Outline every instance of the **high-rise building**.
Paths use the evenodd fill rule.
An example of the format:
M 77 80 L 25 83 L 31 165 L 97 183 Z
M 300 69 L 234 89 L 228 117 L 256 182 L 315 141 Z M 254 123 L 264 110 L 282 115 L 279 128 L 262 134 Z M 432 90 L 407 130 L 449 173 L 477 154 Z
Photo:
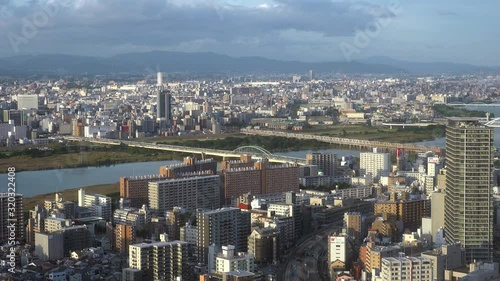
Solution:
M 336 154 L 330 153 L 314 153 L 310 154 L 306 154 L 306 160 L 308 165 L 315 165 L 317 166 L 319 171 L 324 172 L 322 173 L 326 176 L 335 176 L 336 166 L 337 159 Z
M 199 208 L 215 209 L 220 207 L 220 176 L 208 173 L 189 173 L 193 176 L 183 178 L 169 179 L 149 183 L 148 190 L 149 205 L 150 209 L 158 211 L 158 213 L 163 214 L 167 211 L 177 206 L 193 210 Z
M 142 275 L 140 280 L 167 280 L 171 281 L 180 280 L 178 278 L 182 278 L 181 280 L 189 280 L 189 271 L 187 263 L 188 253 L 188 243 L 181 241 L 173 241 L 169 242 L 160 242 L 149 244 L 145 243 L 130 245 L 129 250 L 129 268 L 140 270 Z
M 270 264 L 278 261 L 280 248 L 279 243 L 279 235 L 280 237 L 279 229 L 273 228 L 259 228 L 254 230 L 253 230 L 248 239 L 248 252 L 254 255 L 256 263 L 263 264 Z
M 395 280 L 402 281 L 434 281 L 431 259 L 421 257 L 417 257 L 397 258 L 389 257 L 382 259 L 382 268 L 380 276 L 381 278 L 376 280 L 387 281 L 391 281 Z
M 478 118 L 464 118 L 454 117 L 448 119 L 446 131 L 446 158 L 447 166 L 446 170 L 445 223 L 445 234 L 447 243 L 459 243 L 466 249 L 466 262 L 476 260 L 489 261 L 492 257 L 493 229 L 492 170 L 494 130 L 479 123 Z
M 363 175 L 370 173 L 375 181 L 379 180 L 381 176 L 388 176 L 391 168 L 390 155 L 389 153 L 380 153 L 377 148 L 374 148 L 372 153 L 364 152 L 360 153 L 360 173 Z
M 247 250 L 248 235 L 250 234 L 250 212 L 243 212 L 237 208 L 221 208 L 223 209 L 212 210 L 210 211 L 198 210 L 197 213 L 198 238 L 197 245 L 197 254 L 199 262 L 204 264 L 208 264 L 209 247 L 215 244 L 216 247 L 221 247 L 224 245 L 234 245 L 236 251 L 243 252 Z
M 257 194 L 262 194 L 279 193 L 293 191 L 299 191 L 299 177 L 300 173 L 298 165 L 294 164 L 288 164 L 272 165 L 265 161 L 252 162 L 251 157 L 242 157 L 242 160 L 233 162 L 224 161 L 222 168 L 222 176 L 224 184 L 224 193 L 226 201 L 232 199 L 236 199 L 239 195 L 248 193 Z M 253 162 L 252 166 L 248 165 Z
M 159 87 L 163 87 L 163 73 L 161 72 L 157 72 L 157 86 Z
M 149 182 L 153 182 L 166 179 L 165 175 L 148 175 L 144 176 L 120 177 L 120 198 L 126 198 L 130 200 L 130 206 L 136 208 L 141 208 L 143 205 L 148 204 L 148 186 Z
M 135 226 L 123 224 L 116 224 L 114 231 L 115 233 L 115 251 L 120 253 L 126 256 L 129 252 L 129 246 L 135 243 L 136 241 L 135 230 Z
M 157 117 L 158 119 L 163 118 L 167 121 L 168 124 L 171 124 L 172 116 L 172 97 L 170 93 L 159 88 L 157 91 Z
M 9 240 L 10 234 L 10 230 L 9 226 L 13 224 L 16 227 L 13 230 L 15 234 L 15 241 L 20 242 L 24 240 L 25 229 L 24 224 L 23 195 L 19 194 L 5 193 L 0 193 L 0 244 L 4 244 Z

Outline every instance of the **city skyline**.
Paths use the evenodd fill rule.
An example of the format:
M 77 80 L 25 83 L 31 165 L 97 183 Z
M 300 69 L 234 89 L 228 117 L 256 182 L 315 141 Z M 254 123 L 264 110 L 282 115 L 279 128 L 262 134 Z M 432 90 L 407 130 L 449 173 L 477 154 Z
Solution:
M 233 0 L 202 0 L 180 1 L 151 0 L 136 2 L 84 0 L 70 2 L 61 0 L 53 1 L 44 0 L 39 2 L 5 0 L 0 2 L 0 36 L 6 40 L 0 40 L 0 58 L 18 55 L 55 53 L 94 56 L 110 56 L 119 54 L 160 50 L 196 52 L 215 52 L 236 57 L 257 56 L 281 60 L 294 60 L 312 62 L 357 60 L 374 57 L 387 56 L 400 60 L 423 62 L 448 62 L 500 67 L 500 58 L 496 58 L 499 32 L 495 29 L 495 7 L 499 4 L 490 0 L 477 5 L 463 1 L 343 1 L 318 0 L 314 1 L 296 0 L 292 1 L 276 0 L 243 1 Z

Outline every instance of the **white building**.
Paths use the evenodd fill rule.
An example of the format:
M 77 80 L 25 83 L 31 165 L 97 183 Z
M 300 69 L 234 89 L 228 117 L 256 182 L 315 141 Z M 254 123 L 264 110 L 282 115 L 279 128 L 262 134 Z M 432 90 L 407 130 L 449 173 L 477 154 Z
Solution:
M 96 194 L 85 194 L 85 191 L 83 189 L 79 189 L 78 194 L 78 206 L 83 207 L 87 207 L 92 210 L 92 215 L 94 216 L 101 217 L 107 220 L 111 220 L 112 214 L 112 198 L 104 195 Z
M 227 246 L 222 246 L 222 253 L 217 256 L 216 261 L 216 272 L 221 273 L 225 272 L 238 271 L 243 271 L 254 272 L 254 255 L 248 254 L 241 252 L 235 254 L 235 246 L 229 245 Z
M 432 263 L 430 259 L 421 257 L 417 257 L 395 258 L 390 257 L 388 258 L 382 258 L 382 267 L 381 271 L 380 276 L 375 278 L 376 281 L 433 281 Z
M 372 153 L 364 152 L 360 153 L 360 171 L 361 175 L 365 175 L 370 173 L 376 182 L 381 176 L 385 176 L 389 175 L 391 167 L 390 157 L 390 153 L 379 153 L 377 148 L 374 148 Z
M 38 109 L 38 95 L 36 94 L 26 94 L 22 95 L 18 95 L 17 97 L 18 105 L 18 109 Z
M 337 261 L 341 262 L 345 266 L 349 261 L 348 251 L 349 247 L 348 245 L 349 241 L 348 240 L 348 236 L 344 235 L 332 235 L 328 237 L 328 258 L 329 264 L 330 264 Z
M 338 189 L 330 191 L 335 197 L 339 197 L 343 199 L 348 198 L 356 198 L 361 199 L 366 198 L 372 195 L 373 191 L 372 192 L 373 188 L 370 186 L 358 186 L 360 187 L 355 187 L 337 190 Z

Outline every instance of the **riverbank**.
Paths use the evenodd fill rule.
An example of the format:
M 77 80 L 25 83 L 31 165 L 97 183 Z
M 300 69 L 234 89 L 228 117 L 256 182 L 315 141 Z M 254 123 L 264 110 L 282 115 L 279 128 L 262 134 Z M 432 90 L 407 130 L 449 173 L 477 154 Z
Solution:
M 378 126 L 374 127 L 368 126 L 340 125 L 338 126 L 317 126 L 301 131 L 301 133 L 308 134 L 326 136 L 346 138 L 363 140 L 378 141 L 397 143 L 412 143 L 433 140 L 438 138 L 445 137 L 445 126 L 435 125 L 424 127 L 419 127 L 391 128 L 383 126 Z
M 61 147 L 61 145 L 51 145 L 48 150 L 44 151 L 32 147 L 27 150 L 3 151 L 0 155 L 0 173 L 5 173 L 9 167 L 15 167 L 17 172 L 69 168 L 107 166 L 124 163 L 147 162 L 181 159 L 184 155 L 180 153 L 132 148 L 125 148 L 114 146 L 81 145 L 77 146 Z
M 106 166 L 125 163 L 160 161 L 181 159 L 186 154 L 165 151 L 109 145 L 98 145 L 85 143 L 67 145 L 61 144 L 52 144 L 45 147 L 21 147 L 0 150 L 0 173 L 7 171 L 8 167 L 15 167 L 17 171 L 30 171 L 85 167 Z M 338 148 L 344 147 L 314 140 L 301 140 L 288 138 L 267 136 L 247 136 L 240 134 L 226 134 L 224 135 L 205 135 L 181 137 L 171 137 L 147 139 L 144 141 L 169 144 L 174 145 L 214 149 L 232 150 L 244 146 L 259 146 L 271 152 L 285 152 L 301 150 L 314 150 Z M 444 136 L 445 130 L 443 126 L 432 126 L 420 128 L 391 129 L 386 127 L 349 126 L 316 126 L 301 132 L 309 134 L 357 139 L 407 143 L 417 142 L 436 139 Z
M 87 193 L 102 194 L 114 198 L 119 198 L 119 182 L 111 184 L 105 184 L 82 187 Z M 33 210 L 36 205 L 43 205 L 45 200 L 54 200 L 55 196 L 55 192 L 51 192 L 53 193 L 42 194 L 31 197 L 23 198 L 24 210 L 28 211 Z M 68 189 L 61 191 L 64 201 L 78 201 L 78 190 L 81 188 L 74 188 L 72 189 Z

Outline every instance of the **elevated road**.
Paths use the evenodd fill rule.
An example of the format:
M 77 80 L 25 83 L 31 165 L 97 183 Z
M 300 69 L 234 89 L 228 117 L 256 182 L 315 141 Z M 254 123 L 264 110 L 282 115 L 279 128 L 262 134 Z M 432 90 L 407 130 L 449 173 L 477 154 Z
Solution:
M 437 152 L 442 150 L 438 147 L 423 146 L 407 143 L 396 143 L 364 140 L 343 138 L 308 134 L 295 133 L 291 133 L 280 131 L 263 130 L 249 129 L 242 129 L 241 132 L 243 134 L 250 135 L 273 136 L 301 139 L 308 140 L 315 140 L 328 143 L 347 146 L 363 148 L 372 148 L 376 147 L 380 148 L 395 149 L 399 148 L 403 149 L 407 151 L 420 152 L 434 151 Z
M 300 165 L 306 165 L 306 159 L 283 156 L 280 156 L 267 153 L 262 153 L 258 151 L 252 152 L 243 152 L 224 150 L 201 148 L 181 146 L 151 143 L 145 142 L 123 140 L 96 138 L 91 138 L 73 137 L 67 136 L 69 137 L 64 137 L 65 141 L 86 142 L 109 145 L 126 145 L 132 147 L 134 147 L 150 149 L 177 152 L 191 154 L 198 154 L 204 156 L 213 156 L 227 158 L 239 158 L 243 154 L 251 155 L 256 158 L 267 158 L 270 162 L 285 163 L 296 163 Z

